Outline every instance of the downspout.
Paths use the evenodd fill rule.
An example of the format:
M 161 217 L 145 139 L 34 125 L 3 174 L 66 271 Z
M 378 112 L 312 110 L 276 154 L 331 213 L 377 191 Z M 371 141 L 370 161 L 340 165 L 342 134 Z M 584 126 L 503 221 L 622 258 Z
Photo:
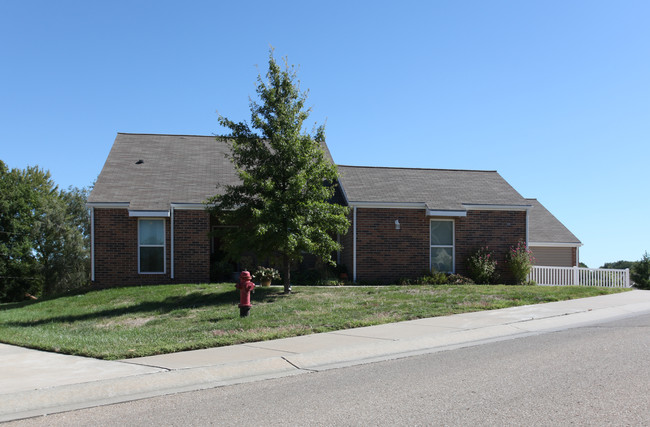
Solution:
M 357 278 L 357 208 L 358 207 L 354 206 L 353 211 L 353 282 L 357 283 L 356 282 Z
M 174 208 L 172 205 L 170 208 L 171 223 L 170 225 L 171 231 L 170 235 L 171 241 L 171 279 L 174 279 Z
M 94 229 L 95 231 L 94 216 L 94 207 L 90 209 L 91 234 L 91 281 L 94 282 L 95 280 L 95 253 L 94 249 L 95 243 L 95 234 Z

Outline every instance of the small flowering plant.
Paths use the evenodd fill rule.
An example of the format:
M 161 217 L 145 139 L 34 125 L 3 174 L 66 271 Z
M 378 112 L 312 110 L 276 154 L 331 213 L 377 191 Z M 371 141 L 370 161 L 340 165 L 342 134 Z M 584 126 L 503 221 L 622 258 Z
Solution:
M 517 284 L 523 284 L 527 282 L 529 274 L 535 259 L 532 253 L 524 242 L 520 241 L 515 247 L 511 247 L 507 254 L 506 259 L 508 265 L 512 273 Z
M 467 259 L 467 263 L 469 274 L 473 281 L 478 284 L 486 284 L 491 283 L 495 279 L 496 273 L 497 262 L 491 251 L 486 247 L 482 247 Z
M 255 280 L 262 281 L 279 280 L 280 276 L 279 271 L 275 269 L 270 267 L 266 267 L 258 266 L 253 276 Z

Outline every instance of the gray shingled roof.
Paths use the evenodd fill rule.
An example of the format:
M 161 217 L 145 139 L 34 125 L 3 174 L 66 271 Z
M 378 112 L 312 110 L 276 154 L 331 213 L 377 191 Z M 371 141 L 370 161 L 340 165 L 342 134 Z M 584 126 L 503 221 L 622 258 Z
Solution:
M 200 203 L 219 192 L 218 184 L 224 185 L 235 184 L 239 181 L 230 161 L 225 157 L 229 147 L 212 136 L 164 135 L 118 133 L 105 164 L 88 199 L 88 203 L 127 203 L 130 210 L 169 210 L 171 203 Z M 341 184 L 349 202 L 402 203 L 420 203 L 432 210 L 455 211 L 467 209 L 463 205 L 484 205 L 531 206 L 529 236 L 531 242 L 557 243 L 581 243 L 572 233 L 535 199 L 525 199 L 495 171 L 485 171 L 339 166 Z M 323 147 L 327 158 L 332 161 L 327 145 Z
M 232 184 L 238 182 L 238 178 L 230 162 L 225 156 L 227 149 L 226 144 L 216 141 L 216 136 L 159 135 L 118 133 L 105 164 L 88 199 L 89 203 L 113 203 L 128 202 L 130 210 L 170 210 L 170 203 L 200 203 L 210 196 L 217 194 L 217 184 Z M 143 164 L 135 164 L 139 160 L 143 160 Z
M 218 188 L 216 184 L 227 185 L 240 183 L 238 177 L 229 159 L 225 156 L 228 151 L 227 145 L 212 136 L 143 134 L 118 133 L 105 164 L 88 199 L 88 203 L 129 203 L 129 210 L 162 211 L 170 210 L 170 203 L 201 203 L 207 198 L 224 191 L 222 187 Z M 333 161 L 327 145 L 323 144 L 325 159 Z M 139 160 L 143 160 L 142 164 L 135 164 Z
M 528 206 L 528 202 L 495 171 L 484 171 L 400 168 L 339 166 L 342 186 L 349 202 L 402 203 L 423 203 L 431 210 L 458 211 L 466 210 L 463 204 L 489 205 Z
M 533 206 L 529 213 L 529 241 L 533 243 L 560 243 L 581 244 L 580 240 L 569 230 L 536 199 L 525 199 Z

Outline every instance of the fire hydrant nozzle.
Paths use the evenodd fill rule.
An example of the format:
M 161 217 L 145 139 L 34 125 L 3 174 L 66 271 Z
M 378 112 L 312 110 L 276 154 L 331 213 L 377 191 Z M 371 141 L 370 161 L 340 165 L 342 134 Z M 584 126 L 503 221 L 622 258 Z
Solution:
M 248 316 L 251 306 L 250 299 L 250 295 L 251 291 L 255 288 L 255 284 L 251 280 L 251 276 L 250 272 L 246 271 L 242 271 L 240 275 L 240 281 L 236 284 L 236 288 L 240 290 L 240 302 L 239 306 L 240 310 L 240 317 L 244 317 Z

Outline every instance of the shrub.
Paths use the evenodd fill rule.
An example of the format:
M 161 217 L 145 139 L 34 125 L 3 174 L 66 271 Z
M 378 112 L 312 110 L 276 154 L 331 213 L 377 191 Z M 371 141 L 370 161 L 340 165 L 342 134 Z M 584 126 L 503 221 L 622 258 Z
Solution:
M 469 274 L 473 281 L 480 284 L 483 283 L 485 284 L 492 283 L 495 278 L 497 262 L 492 253 L 487 247 L 482 247 L 467 259 L 467 265 Z
M 458 285 L 465 284 L 475 284 L 472 280 L 466 277 L 456 274 L 451 274 L 434 271 L 430 275 L 426 275 L 413 279 L 402 278 L 397 280 L 396 284 L 401 286 L 414 285 L 437 285 L 454 284 Z
M 528 280 L 528 276 L 534 262 L 534 258 L 531 252 L 523 241 L 520 241 L 516 247 L 511 247 L 506 258 L 508 266 L 514 277 L 516 284 L 526 284 Z
M 258 266 L 253 276 L 254 279 L 260 281 L 271 280 L 275 279 L 276 280 L 280 280 L 280 275 L 277 269 L 269 267 Z
M 457 285 L 474 284 L 474 281 L 471 279 L 458 274 L 449 274 L 447 277 L 447 283 L 450 284 Z
M 635 263 L 634 264 L 631 271 L 631 278 L 635 283 L 637 288 L 644 289 L 650 289 L 650 257 L 646 251 L 641 260 Z

